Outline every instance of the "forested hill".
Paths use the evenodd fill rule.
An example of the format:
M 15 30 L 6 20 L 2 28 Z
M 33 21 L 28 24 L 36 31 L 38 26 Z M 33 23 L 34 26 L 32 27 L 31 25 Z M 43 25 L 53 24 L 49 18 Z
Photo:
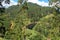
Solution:
M 36 4 L 30 3 L 28 3 L 27 15 L 28 15 L 30 19 L 31 17 L 32 21 L 35 20 L 33 21 L 38 21 L 40 18 L 45 16 L 49 14 L 52 14 L 54 10 L 54 12 L 57 11 L 53 8 L 49 7 L 43 7 Z M 10 11 L 10 14 L 15 15 L 19 13 L 23 14 L 23 15 L 25 14 L 20 12 L 23 12 L 19 10 L 22 10 L 18 7 L 20 6 L 12 6 L 7 9 L 8 14 Z
M 6 9 L 7 11 L 6 12 L 1 14 L 0 12 L 0 31 L 1 29 L 0 34 L 0 39 L 3 40 L 60 40 L 60 16 L 59 12 L 57 12 L 54 8 L 50 7 L 43 7 L 36 4 L 30 3 L 26 4 L 28 5 L 28 9 L 19 8 L 19 6 L 18 5 L 14 6 L 12 6 Z M 20 9 L 21 9 L 21 10 L 20 11 Z

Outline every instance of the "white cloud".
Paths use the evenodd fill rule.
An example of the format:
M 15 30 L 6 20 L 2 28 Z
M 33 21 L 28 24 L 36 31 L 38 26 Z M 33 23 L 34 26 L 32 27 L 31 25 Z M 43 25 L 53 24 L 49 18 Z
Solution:
M 10 5 L 17 5 L 17 2 L 16 2 L 12 0 L 11 1 Z
M 28 2 L 36 3 L 37 4 L 43 6 L 49 6 L 49 4 L 43 1 L 33 0 L 28 0 Z
M 48 3 L 47 3 L 43 1 L 33 0 L 29 0 L 26 2 L 30 2 L 35 3 L 42 6 L 49 6 Z M 10 4 L 6 4 L 3 2 L 2 4 L 6 7 L 8 7 L 14 5 L 18 5 L 16 4 L 18 3 L 13 0 L 9 0 L 12 2 Z
M 2 5 L 3 3 L 3 6 L 8 7 L 13 5 L 17 5 L 17 2 L 13 1 L 14 0 L 10 0 L 11 3 L 9 4 L 5 4 L 3 1 Z

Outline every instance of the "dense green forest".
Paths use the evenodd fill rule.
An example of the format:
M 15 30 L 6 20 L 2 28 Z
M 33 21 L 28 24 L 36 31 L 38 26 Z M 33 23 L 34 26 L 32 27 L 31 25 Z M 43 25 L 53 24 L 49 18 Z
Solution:
M 27 9 L 19 7 L 18 5 L 14 5 L 4 10 L 6 11 L 2 13 L 0 13 L 0 40 L 60 40 L 60 12 L 53 7 L 43 7 L 33 3 L 28 2 L 28 4 L 27 2 L 28 8 Z M 1 12 L 1 11 L 0 10 L 0 12 Z

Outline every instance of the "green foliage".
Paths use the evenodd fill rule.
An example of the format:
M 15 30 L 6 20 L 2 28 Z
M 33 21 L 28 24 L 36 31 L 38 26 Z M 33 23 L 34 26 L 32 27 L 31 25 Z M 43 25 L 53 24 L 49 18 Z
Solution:
M 59 30 L 60 22 L 59 16 L 60 14 L 58 15 L 57 15 L 52 14 L 48 15 L 42 18 L 39 22 L 39 24 L 38 22 L 34 29 L 35 30 L 39 32 L 47 38 L 48 37 L 49 37 L 53 40 L 57 40 L 59 39 L 60 40 L 60 35 L 59 37 L 60 33 L 59 35 L 60 31 L 59 33 L 60 28 Z M 57 39 L 55 39 L 55 38 L 56 38 Z
M 36 4 L 30 3 L 26 4 L 28 5 L 28 10 L 23 8 L 27 5 L 23 5 L 25 6 L 22 8 L 18 8 L 20 7 L 16 5 L 17 6 L 12 6 L 6 9 L 6 12 L 0 15 L 0 26 L 2 26 L 1 22 L 2 23 L 5 24 L 3 26 L 5 27 L 6 31 L 3 38 L 0 39 L 3 40 L 49 40 L 47 39 L 56 40 L 60 40 L 60 14 L 56 12 L 57 11 L 53 8 L 49 7 L 43 7 Z M 25 27 L 28 25 L 32 23 L 36 23 L 36 24 L 33 29 L 29 29 Z M 20 11 L 20 9 L 21 9 L 21 10 Z M 2 20 L 1 21 L 1 19 L 2 19 Z
M 60 0 L 58 0 L 48 0 L 51 2 L 56 2 Z

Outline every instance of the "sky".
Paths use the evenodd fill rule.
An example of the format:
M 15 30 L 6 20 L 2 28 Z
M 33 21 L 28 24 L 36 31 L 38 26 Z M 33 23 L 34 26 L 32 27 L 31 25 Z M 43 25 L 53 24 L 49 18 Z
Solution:
M 26 2 L 30 2 L 35 3 L 41 6 L 50 6 L 48 4 L 48 0 L 29 0 Z M 17 5 L 18 0 L 9 0 L 12 2 L 8 5 L 8 4 L 4 4 L 4 1 L 2 4 L 7 7 L 7 6 L 10 7 L 8 6 Z
M 18 0 L 14 0 L 12 1 L 18 2 Z
M 48 2 L 48 0 L 37 0 L 40 1 Z
M 9 0 L 12 2 L 9 4 L 5 4 L 4 2 L 2 3 L 4 7 L 5 6 L 6 8 L 12 6 L 13 5 L 17 5 L 17 1 L 15 0 Z
M 37 4 L 43 6 L 50 6 L 48 4 L 48 0 L 28 0 L 28 2 L 36 3 Z

